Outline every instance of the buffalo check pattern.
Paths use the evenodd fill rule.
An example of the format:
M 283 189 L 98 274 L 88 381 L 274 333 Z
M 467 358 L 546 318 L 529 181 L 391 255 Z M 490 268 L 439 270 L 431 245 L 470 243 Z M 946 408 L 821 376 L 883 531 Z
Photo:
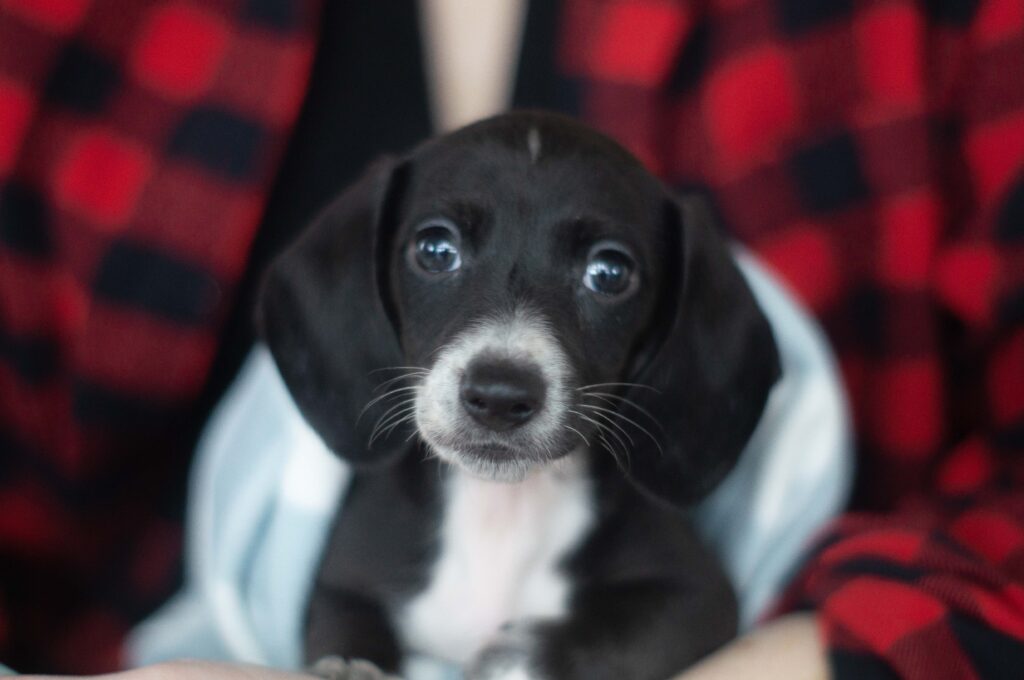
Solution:
M 709 193 L 729 230 L 774 266 L 821 319 L 838 353 L 855 409 L 861 462 L 854 508 L 822 540 L 788 595 L 786 607 L 818 610 L 836 679 L 1019 678 L 1024 664 L 1024 134 L 1024 2 L 1012 0 L 563 0 L 559 66 L 578 83 L 583 116 L 618 138 L 669 181 Z M 173 582 L 181 531 L 175 520 L 189 444 L 181 429 L 204 381 L 282 150 L 306 86 L 318 8 L 313 0 L 0 0 L 0 659 L 22 670 L 96 672 L 118 666 L 119 643 L 131 622 L 163 598 Z
M 270 0 L 153 1 L 81 0 L 0 0 L 0 591 L 0 659 L 21 670 L 94 672 L 119 666 L 119 643 L 131 623 L 167 595 L 174 582 L 181 528 L 173 521 L 188 459 L 183 423 L 205 381 L 225 316 L 285 143 L 301 102 L 313 50 L 317 3 Z
M 789 593 L 788 606 L 818 610 L 836 679 L 893 678 L 920 680 L 1020 678 L 1024 668 L 1024 4 L 1016 0 L 817 0 L 567 0 L 561 64 L 583 83 L 583 113 L 675 184 L 708 192 L 729 230 L 767 260 L 819 316 L 834 344 L 854 406 L 860 464 L 853 510 L 827 534 Z

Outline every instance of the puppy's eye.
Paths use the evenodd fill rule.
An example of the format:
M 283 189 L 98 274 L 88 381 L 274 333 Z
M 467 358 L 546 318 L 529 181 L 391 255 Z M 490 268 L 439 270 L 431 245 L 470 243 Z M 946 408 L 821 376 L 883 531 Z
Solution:
M 585 270 L 583 280 L 585 286 L 590 290 L 601 295 L 609 297 L 620 297 L 632 292 L 638 284 L 635 263 L 632 257 L 622 248 L 616 245 L 605 243 L 599 243 L 591 251 Z
M 461 266 L 461 258 L 459 250 L 459 237 L 452 227 L 445 222 L 437 220 L 425 223 L 417 232 L 412 251 L 412 259 L 417 267 L 428 273 L 440 273 L 453 272 Z

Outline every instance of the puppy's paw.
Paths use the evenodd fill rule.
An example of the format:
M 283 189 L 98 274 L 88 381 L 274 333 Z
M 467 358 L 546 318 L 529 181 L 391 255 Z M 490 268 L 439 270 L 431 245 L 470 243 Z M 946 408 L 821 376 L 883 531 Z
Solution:
M 337 656 L 327 656 L 321 658 L 308 669 L 311 673 L 327 680 L 401 680 L 400 677 L 387 674 L 370 662 L 358 659 L 347 661 Z
M 487 646 L 483 648 L 467 669 L 465 675 L 466 680 L 545 680 L 546 676 L 538 670 L 535 659 L 536 640 L 528 625 L 522 624 L 509 624 L 503 628 Z

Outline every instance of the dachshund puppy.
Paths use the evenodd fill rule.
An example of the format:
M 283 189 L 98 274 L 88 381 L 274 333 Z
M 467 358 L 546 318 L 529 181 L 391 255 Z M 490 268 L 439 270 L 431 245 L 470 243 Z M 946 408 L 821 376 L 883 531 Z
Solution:
M 366 659 L 387 672 L 398 672 L 408 655 L 425 654 L 455 662 L 473 679 L 666 679 L 731 638 L 738 624 L 734 593 L 716 560 L 697 536 L 686 511 L 727 475 L 754 429 L 781 368 L 772 332 L 705 208 L 695 199 L 677 198 L 613 141 L 561 116 L 530 112 L 501 115 L 427 142 L 406 156 L 379 162 L 336 200 L 269 269 L 259 305 L 263 334 L 300 411 L 329 447 L 350 464 L 355 475 L 326 543 L 306 614 L 305 655 L 310 662 L 325 656 Z

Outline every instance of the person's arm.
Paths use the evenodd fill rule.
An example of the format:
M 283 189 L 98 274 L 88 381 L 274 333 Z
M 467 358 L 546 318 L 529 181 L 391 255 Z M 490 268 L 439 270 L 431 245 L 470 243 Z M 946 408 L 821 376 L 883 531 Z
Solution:
M 359 660 L 347 662 L 337 657 L 328 657 L 317 662 L 312 668 L 310 673 L 292 672 L 250 664 L 206 661 L 200 660 L 182 660 L 160 663 L 118 673 L 96 676 L 92 676 L 92 680 L 321 680 L 400 680 L 394 676 L 386 675 L 371 663 Z M 61 680 L 60 676 L 21 676 L 26 680 Z
M 157 664 L 117 673 L 90 677 L 94 680 L 315 680 L 315 676 L 306 674 L 282 671 L 265 667 L 238 663 L 228 663 L 193 660 L 183 660 Z M 68 680 L 63 676 L 19 676 L 26 680 Z
M 766 624 L 735 640 L 674 679 L 677 680 L 797 680 L 825 680 L 830 677 L 825 650 L 814 615 L 806 613 L 789 615 Z

